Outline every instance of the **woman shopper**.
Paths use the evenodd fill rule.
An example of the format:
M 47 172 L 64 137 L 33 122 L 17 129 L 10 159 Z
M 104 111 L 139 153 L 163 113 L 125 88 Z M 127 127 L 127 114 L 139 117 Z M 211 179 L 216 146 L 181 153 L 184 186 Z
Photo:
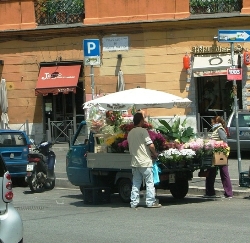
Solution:
M 227 134 L 225 129 L 226 125 L 224 120 L 219 116 L 216 116 L 211 119 L 211 123 L 213 131 L 211 137 L 211 139 L 213 139 L 218 141 L 223 140 L 221 141 L 227 142 Z M 224 198 L 232 198 L 233 196 L 232 186 L 229 174 L 228 165 L 223 165 L 225 166 L 218 166 L 219 172 L 220 170 L 220 175 L 222 183 L 224 190 Z M 209 168 L 209 172 L 207 177 L 206 178 L 206 193 L 203 197 L 216 197 L 215 192 L 214 185 L 217 172 L 217 167 Z
M 152 156 L 156 159 L 158 155 L 156 151 L 153 143 L 151 139 L 147 130 L 143 128 L 144 122 L 144 117 L 141 112 L 137 112 L 133 118 L 134 128 L 129 132 L 127 137 L 128 141 L 130 154 L 133 156 L 131 162 L 133 179 L 132 186 L 131 196 L 131 200 L 130 204 L 131 208 L 135 208 L 138 206 L 140 198 L 140 190 L 143 180 L 145 180 L 146 186 L 146 204 L 148 208 L 160 208 L 161 204 L 158 203 L 155 198 L 155 190 L 153 176 L 153 171 L 152 169 L 153 165 Z

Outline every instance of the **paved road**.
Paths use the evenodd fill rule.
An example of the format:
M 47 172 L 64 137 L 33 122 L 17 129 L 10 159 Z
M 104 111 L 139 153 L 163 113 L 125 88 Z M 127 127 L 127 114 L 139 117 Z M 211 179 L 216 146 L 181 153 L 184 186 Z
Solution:
M 66 154 L 68 150 L 68 144 L 55 144 L 53 149 L 56 154 L 57 161 L 55 173 L 57 178 L 56 185 L 57 187 L 66 188 L 79 188 L 74 186 L 67 180 L 66 169 Z M 238 161 L 236 153 L 232 153 L 229 158 L 229 170 L 232 183 L 234 192 L 234 196 L 244 197 L 250 195 L 250 188 L 246 187 L 239 187 L 239 178 Z M 204 193 L 205 178 L 198 177 L 198 171 L 195 171 L 193 180 L 189 182 L 189 194 L 203 195 Z M 248 153 L 241 153 L 241 171 L 248 171 L 250 164 L 250 152 Z M 219 195 L 223 194 L 223 188 L 220 179 L 219 175 L 217 175 L 215 185 L 218 196 Z
M 202 242 L 206 243 L 211 242 L 230 243 L 239 242 L 244 243 L 249 242 L 250 235 L 249 226 L 250 217 L 248 213 L 250 198 L 216 199 L 205 199 L 200 196 L 189 195 L 182 200 L 176 200 L 170 195 L 157 195 L 163 207 L 158 209 L 150 209 L 143 207 L 139 207 L 136 209 L 130 209 L 129 205 L 120 201 L 118 195 L 112 195 L 110 204 L 88 205 L 84 204 L 82 195 L 79 190 L 54 188 L 54 190 L 41 193 L 32 194 L 28 188 L 17 187 L 12 190 L 14 190 L 14 205 L 21 215 L 24 227 L 24 242 L 27 243 L 67 243 L 71 242 L 78 243 L 128 243 L 152 242 L 163 243 L 169 242 L 174 243 L 184 242 L 187 243 Z

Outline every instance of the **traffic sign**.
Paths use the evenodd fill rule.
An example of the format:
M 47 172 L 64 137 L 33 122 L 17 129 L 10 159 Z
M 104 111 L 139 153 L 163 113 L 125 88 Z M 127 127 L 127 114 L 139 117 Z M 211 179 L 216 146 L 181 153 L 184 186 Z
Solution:
M 227 80 L 242 80 L 242 69 L 240 68 L 231 68 L 227 69 Z
M 218 42 L 250 42 L 250 30 L 218 30 Z
M 83 39 L 84 55 L 84 62 L 86 66 L 99 65 L 100 65 L 100 43 L 99 39 L 85 39 L 84 41 Z

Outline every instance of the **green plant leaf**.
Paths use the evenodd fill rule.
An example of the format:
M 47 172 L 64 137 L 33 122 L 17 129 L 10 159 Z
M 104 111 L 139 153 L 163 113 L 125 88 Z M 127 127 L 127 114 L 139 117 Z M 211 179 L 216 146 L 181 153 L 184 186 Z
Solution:
M 168 124 L 169 123 L 164 120 L 159 120 L 159 121 L 167 130 L 171 131 L 172 129 L 170 125 Z

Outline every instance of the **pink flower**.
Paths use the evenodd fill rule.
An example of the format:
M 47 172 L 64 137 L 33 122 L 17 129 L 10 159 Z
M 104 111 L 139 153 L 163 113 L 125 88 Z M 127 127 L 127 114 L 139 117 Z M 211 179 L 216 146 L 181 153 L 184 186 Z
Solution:
M 122 147 L 126 149 L 128 148 L 128 140 L 125 140 L 120 143 L 117 144 L 119 145 L 117 146 Z

